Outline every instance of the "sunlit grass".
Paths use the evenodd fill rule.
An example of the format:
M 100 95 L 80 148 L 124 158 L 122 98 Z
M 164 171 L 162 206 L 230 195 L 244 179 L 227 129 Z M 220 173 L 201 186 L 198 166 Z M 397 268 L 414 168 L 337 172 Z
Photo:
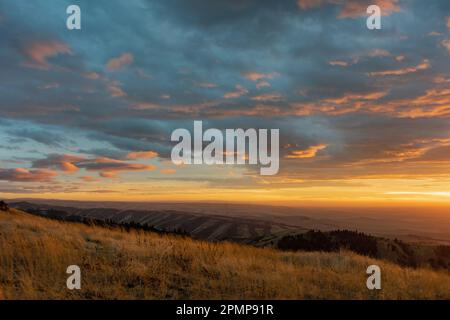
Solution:
M 80 224 L 59 222 L 29 215 L 14 210 L 9 213 L 0 212 L 0 299 L 436 299 L 450 299 L 450 275 L 425 269 L 407 269 L 382 261 L 377 261 L 348 252 L 332 253 L 292 253 L 228 243 L 212 243 L 167 235 L 161 235 L 137 230 L 128 232 Z M 382 290 L 372 292 L 366 288 L 366 267 L 371 264 L 379 264 L 382 269 Z M 66 287 L 66 267 L 73 264 L 80 266 L 82 271 L 82 290 L 69 291 Z

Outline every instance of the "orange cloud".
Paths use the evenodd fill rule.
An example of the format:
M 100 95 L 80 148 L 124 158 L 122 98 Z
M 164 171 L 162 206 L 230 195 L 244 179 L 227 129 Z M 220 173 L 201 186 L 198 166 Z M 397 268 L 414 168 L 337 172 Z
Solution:
M 58 175 L 56 172 L 49 170 L 32 170 L 21 168 L 14 169 L 0 169 L 0 180 L 8 181 L 13 182 L 47 182 Z
M 124 53 L 119 57 L 110 59 L 108 62 L 106 66 L 109 71 L 116 71 L 123 68 L 125 66 L 131 64 L 134 60 L 134 56 L 130 53 Z
M 445 83 L 446 83 L 450 82 L 450 77 L 446 77 L 443 75 L 438 75 L 434 77 L 433 82 L 438 84 Z
M 421 70 L 425 70 L 429 68 L 430 64 L 428 59 L 424 59 L 421 64 L 411 67 L 404 68 L 398 69 L 388 70 L 368 73 L 368 75 L 373 76 L 391 76 L 406 75 L 404 74 L 414 73 Z
M 450 89 L 444 88 L 442 89 L 429 89 L 423 94 L 415 98 L 401 99 L 388 102 L 387 104 L 374 106 L 370 109 L 375 112 L 381 112 L 390 113 L 400 117 L 407 117 L 411 118 L 424 117 L 437 117 L 450 115 Z
M 91 176 L 83 176 L 79 178 L 81 180 L 85 182 L 93 182 L 97 181 L 97 179 Z
M 67 173 L 74 173 L 80 170 L 79 169 L 77 166 L 70 162 L 66 162 L 62 161 L 60 165 L 61 166 L 61 170 Z
M 317 102 L 311 103 L 295 103 L 291 104 L 291 109 L 289 113 L 290 114 L 298 116 L 306 116 L 321 113 L 329 115 L 340 115 L 353 112 L 356 112 L 362 109 L 366 110 L 373 105 L 373 102 L 387 95 L 388 91 L 374 91 L 376 92 L 364 93 L 366 94 L 348 93 L 339 97 L 323 99 Z
M 89 171 L 100 171 L 100 176 L 108 178 L 114 178 L 120 173 L 130 171 L 151 171 L 156 169 L 155 165 L 150 165 L 129 163 L 119 160 L 117 160 L 105 157 L 100 157 L 88 160 L 79 165 L 80 167 L 84 168 Z
M 177 172 L 175 171 L 177 170 L 168 168 L 166 169 L 162 169 L 159 171 L 163 174 L 173 174 Z
M 353 18 L 367 15 L 366 11 L 368 6 L 373 5 L 378 5 L 380 8 L 383 15 L 389 15 L 395 12 L 399 12 L 401 10 L 398 4 L 399 0 L 298 0 L 298 5 L 301 10 L 308 10 L 316 8 L 327 4 L 338 5 L 342 7 L 342 8 L 338 16 L 340 18 Z
M 289 155 L 286 156 L 286 158 L 291 159 L 298 159 L 311 158 L 316 157 L 317 153 L 321 150 L 327 148 L 327 144 L 318 144 L 320 145 L 310 146 L 308 149 L 304 150 L 300 150 L 294 151 Z
M 61 155 L 50 155 L 48 158 L 34 161 L 32 166 L 35 168 L 49 168 L 62 171 L 66 173 L 73 173 L 78 172 L 79 168 L 76 164 L 85 160 L 85 158 L 78 156 L 67 154 Z
M 249 80 L 252 81 L 256 82 L 261 80 L 264 79 L 271 79 L 279 75 L 279 74 L 274 72 L 272 73 L 264 73 L 252 72 L 248 72 L 244 74 L 244 77 Z
M 131 160 L 140 159 L 147 159 L 154 158 L 158 156 L 158 153 L 153 151 L 145 151 L 141 152 L 132 152 L 127 155 L 127 159 L 133 159 Z
M 224 96 L 224 98 L 228 99 L 237 98 L 242 96 L 248 93 L 248 90 L 242 86 L 240 85 L 236 85 L 236 91 L 226 93 Z
M 256 82 L 257 82 L 256 87 L 258 89 L 265 87 L 269 87 L 271 86 L 269 82 L 265 79 L 272 79 L 279 76 L 279 74 L 275 72 L 269 73 L 249 72 L 248 72 L 244 74 L 244 78 L 251 81 Z
M 344 5 L 338 17 L 341 18 L 354 18 L 367 15 L 366 11 L 368 6 L 373 5 L 377 5 L 380 7 L 382 15 L 389 15 L 395 12 L 399 12 L 400 8 L 398 5 L 398 0 L 368 0 L 364 1 L 358 0 L 346 0 L 340 2 L 345 4 Z
M 376 164 L 391 163 L 409 161 L 413 160 L 417 162 L 418 161 L 428 160 L 430 159 L 424 159 L 424 156 L 428 155 L 430 151 L 438 151 L 445 147 L 450 146 L 450 138 L 432 138 L 430 139 L 417 139 L 408 143 L 397 146 L 388 150 L 384 150 L 380 155 L 380 157 L 373 159 L 366 159 L 359 161 L 353 163 L 353 165 L 367 165 Z
M 322 0 L 298 0 L 298 6 L 303 10 L 307 10 L 318 7 L 327 2 L 329 2 L 330 1 Z
M 127 95 L 120 86 L 120 83 L 117 81 L 113 81 L 108 84 L 107 88 L 110 93 L 112 97 L 123 97 Z
M 135 104 L 134 104 L 131 108 L 135 110 L 153 110 L 162 109 L 162 106 L 157 104 L 145 102 L 140 102 Z
M 115 177 L 120 173 L 130 171 L 152 171 L 156 169 L 157 168 L 153 165 L 135 164 L 124 163 L 118 164 L 120 163 L 116 163 L 114 164 L 110 164 L 110 166 L 106 165 L 102 170 L 101 168 L 100 176 L 110 178 Z M 87 169 L 90 170 L 92 169 Z
M 117 178 L 117 172 L 102 172 L 101 171 L 100 176 L 104 178 L 108 178 L 112 179 Z
M 251 99 L 255 101 L 268 101 L 275 102 L 279 101 L 283 99 L 282 95 L 278 93 L 265 93 L 267 94 L 263 94 L 256 96 L 252 97 Z
M 383 97 L 387 94 L 387 91 L 375 91 L 377 92 L 373 92 L 362 94 L 356 94 L 352 93 L 344 95 L 340 97 L 334 98 L 322 99 L 321 102 L 325 103 L 338 104 L 336 105 L 348 103 L 353 101 L 366 100 L 377 100 Z
M 47 60 L 48 58 L 56 56 L 60 54 L 72 54 L 71 49 L 65 44 L 60 42 L 54 41 L 47 41 L 43 42 L 34 42 L 26 46 L 23 50 L 24 54 L 28 60 L 25 65 L 28 67 L 45 70 L 50 69 L 51 65 Z

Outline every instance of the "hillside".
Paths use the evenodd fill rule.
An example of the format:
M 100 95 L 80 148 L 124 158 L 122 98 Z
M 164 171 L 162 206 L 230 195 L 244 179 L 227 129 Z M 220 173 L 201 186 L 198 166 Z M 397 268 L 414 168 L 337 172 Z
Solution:
M 211 240 L 232 239 L 239 242 L 257 244 L 266 244 L 273 240 L 300 230 L 312 230 L 329 231 L 346 229 L 354 230 L 375 236 L 392 239 L 396 238 L 410 243 L 440 245 L 450 245 L 450 217 L 447 207 L 432 207 L 428 206 L 400 207 L 367 206 L 354 208 L 340 207 L 292 207 L 241 203 L 163 202 L 118 202 L 96 201 L 77 201 L 42 199 L 17 199 L 8 201 L 9 205 L 23 211 L 30 209 L 63 211 L 72 216 L 88 216 L 92 218 L 102 218 L 106 216 L 117 221 L 131 221 L 144 223 L 165 228 L 176 226 L 199 238 Z
M 450 277 L 448 273 L 428 270 L 403 268 L 388 262 L 373 259 L 343 251 L 327 253 L 311 252 L 285 252 L 230 243 L 211 243 L 178 236 L 160 234 L 139 230 L 124 231 L 118 228 L 106 228 L 75 223 L 55 221 L 27 214 L 12 208 L 9 212 L 0 211 L 0 299 L 226 299 L 439 299 L 450 299 Z M 66 289 L 66 267 L 74 263 L 82 268 L 82 291 L 70 291 Z M 382 269 L 382 291 L 369 291 L 366 287 L 366 267 L 377 263 Z
M 282 250 L 299 251 L 311 251 L 334 252 L 342 250 L 349 250 L 356 253 L 371 257 L 390 261 L 403 266 L 414 267 L 430 267 L 434 269 L 438 269 L 445 270 L 450 272 L 450 246 L 438 245 L 421 245 L 413 243 L 407 243 L 403 241 L 376 237 L 353 231 L 343 230 L 338 230 L 326 232 L 311 230 L 307 232 L 295 235 L 290 235 L 282 237 L 277 243 L 277 247 Z
M 121 224 L 131 223 L 143 226 L 150 226 L 158 230 L 170 231 L 183 230 L 194 238 L 211 241 L 227 240 L 242 243 L 262 246 L 275 241 L 286 235 L 308 230 L 298 226 L 292 226 L 277 222 L 261 219 L 229 216 L 216 214 L 208 214 L 189 211 L 162 209 L 156 210 L 117 209 L 96 207 L 92 208 L 81 208 L 32 203 L 28 202 L 11 202 L 10 206 L 19 210 L 60 220 L 83 221 L 87 219 L 98 220 L 106 220 Z
M 299 226 L 292 226 L 253 217 L 248 218 L 174 210 L 163 209 L 157 210 L 116 209 L 99 207 L 87 208 L 79 208 L 32 203 L 23 201 L 8 204 L 13 208 L 36 215 L 58 220 L 74 222 L 81 222 L 103 226 L 120 226 L 126 228 L 137 228 L 157 232 L 166 232 L 187 235 L 195 239 L 211 241 L 230 241 L 262 247 L 267 246 L 287 250 L 316 251 L 335 252 L 343 250 L 349 250 L 356 253 L 378 259 L 390 261 L 403 266 L 412 267 L 428 267 L 450 271 L 450 246 L 434 244 L 422 244 L 414 242 L 407 242 L 396 239 L 379 237 L 355 231 L 343 230 L 321 231 L 312 230 Z

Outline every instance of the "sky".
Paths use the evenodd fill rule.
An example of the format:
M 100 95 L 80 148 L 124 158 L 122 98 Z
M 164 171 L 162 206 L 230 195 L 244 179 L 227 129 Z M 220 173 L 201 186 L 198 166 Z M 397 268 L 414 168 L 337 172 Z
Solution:
M 361 202 L 450 203 L 450 2 L 446 0 L 421 1 L 417 0 L 292 0 L 280 1 L 258 0 L 137 0 L 123 1 L 5 0 L 0 2 L 0 198 L 45 198 L 87 200 L 172 201 L 231 201 L 305 203 Z M 205 128 L 280 129 L 280 170 L 276 176 L 261 176 L 257 165 L 174 165 L 169 156 L 174 143 L 169 139 L 175 128 L 192 128 L 194 120 L 201 120 Z M 368 30 L 366 7 L 371 4 L 380 5 L 382 30 Z M 66 9 L 71 3 L 81 7 L 81 30 L 68 30 Z

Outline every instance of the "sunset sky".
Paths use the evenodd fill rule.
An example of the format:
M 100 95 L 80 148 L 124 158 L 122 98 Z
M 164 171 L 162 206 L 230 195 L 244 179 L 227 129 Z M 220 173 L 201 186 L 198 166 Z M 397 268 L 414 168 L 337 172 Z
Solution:
M 450 202 L 450 1 L 345 0 L 216 0 L 46 1 L 42 0 L 0 1 L 0 198 L 30 197 L 87 200 L 129 200 L 313 202 Z M 204 128 L 263 128 L 280 130 L 280 172 L 274 176 L 260 176 L 258 166 L 173 165 L 170 159 L 172 131 L 177 128 L 192 129 L 194 120 L 202 120 Z M 367 30 L 366 9 L 369 4 L 379 4 L 383 13 L 381 30 Z M 66 7 L 74 3 L 81 7 L 82 31 L 66 29 Z

